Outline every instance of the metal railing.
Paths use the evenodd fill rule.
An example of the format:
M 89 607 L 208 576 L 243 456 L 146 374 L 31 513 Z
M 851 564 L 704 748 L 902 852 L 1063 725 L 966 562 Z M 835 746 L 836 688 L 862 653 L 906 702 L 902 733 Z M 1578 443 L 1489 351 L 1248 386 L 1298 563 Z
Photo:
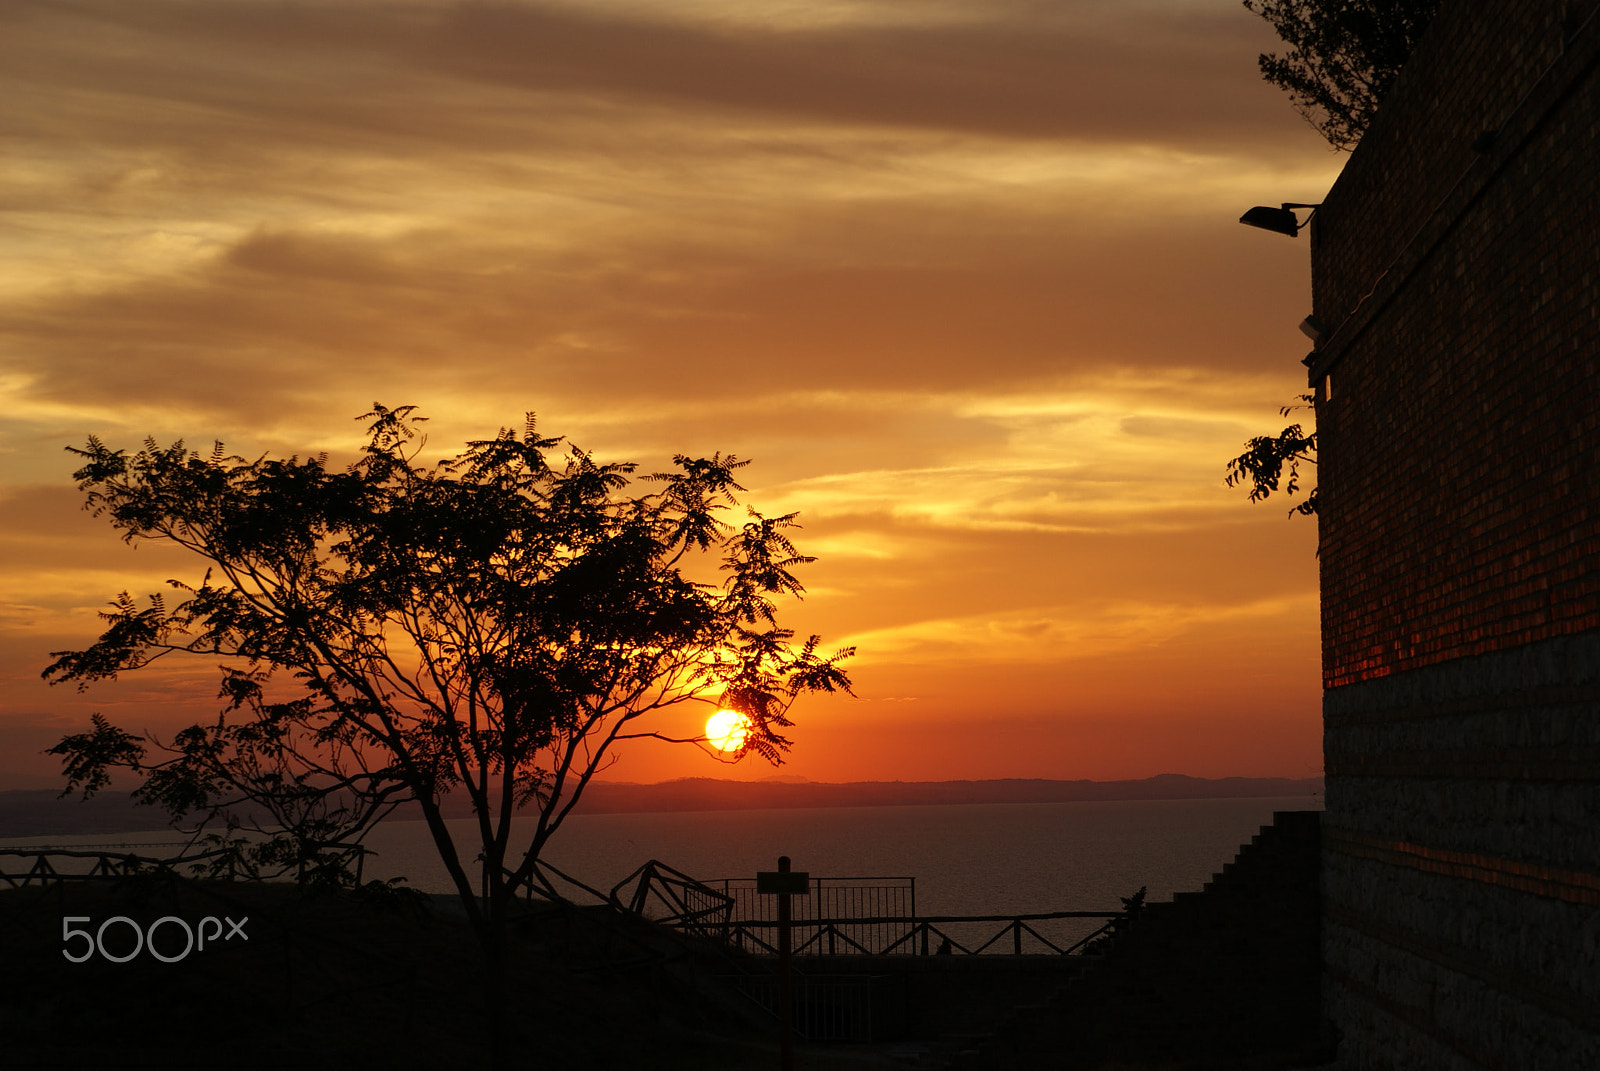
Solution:
M 815 877 L 810 880 L 810 895 L 790 898 L 791 922 L 796 928 L 796 952 L 836 954 L 841 947 L 850 953 L 877 954 L 887 951 L 916 917 L 914 877 Z M 777 921 L 777 897 L 758 893 L 754 877 L 708 881 L 707 886 L 719 889 L 734 902 L 729 938 L 737 944 L 753 935 L 752 931 L 775 932 Z M 809 943 L 799 936 L 811 931 Z
M 885 1009 L 878 1006 L 883 1003 L 883 977 L 858 974 L 841 975 L 796 973 L 791 980 L 793 1025 L 797 1037 L 805 1040 L 870 1043 L 881 1040 Z M 738 988 L 751 1000 L 774 1017 L 778 1015 L 779 985 L 775 975 L 747 975 L 738 980 Z
M 979 915 L 918 916 L 915 912 L 914 878 L 812 878 L 812 895 L 790 899 L 794 955 L 880 955 L 1081 954 L 1100 938 L 1110 936 L 1126 925 L 1130 911 L 1073 911 Z M 690 935 L 714 940 L 756 954 L 777 954 L 776 897 L 757 895 L 754 879 L 721 879 L 704 883 L 653 859 L 631 873 L 610 892 L 612 905 Z M 1052 927 L 1041 924 L 1070 920 L 1101 920 L 1099 926 Z
M 899 918 L 806 919 L 793 921 L 795 955 L 928 955 L 1033 954 L 1066 955 L 1083 952 L 1092 942 L 1119 929 L 1127 913 L 1066 911 L 1007 915 L 938 916 Z M 732 922 L 727 928 L 728 942 L 747 951 L 776 955 L 776 922 L 748 921 Z M 1104 923 L 1075 938 L 1043 933 L 1034 923 L 1073 919 L 1104 919 Z M 852 938 L 866 927 L 893 934 L 893 939 L 869 945 Z
M 608 898 L 613 906 L 696 936 L 725 939 L 733 920 L 735 901 L 732 896 L 657 860 L 650 860 L 626 877 L 611 890 Z M 631 884 L 635 887 L 624 903 L 621 893 Z

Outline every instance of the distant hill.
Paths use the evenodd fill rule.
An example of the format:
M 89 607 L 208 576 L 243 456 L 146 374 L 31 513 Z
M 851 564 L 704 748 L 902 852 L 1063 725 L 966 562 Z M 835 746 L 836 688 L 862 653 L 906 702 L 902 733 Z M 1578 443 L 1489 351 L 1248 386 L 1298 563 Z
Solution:
M 577 812 L 587 814 L 924 805 L 1024 803 L 1112 800 L 1313 796 L 1322 793 L 1323 778 L 1197 778 L 1179 774 L 1164 774 L 1140 780 L 1111 781 L 1023 779 L 923 782 L 862 782 L 840 783 L 773 781 L 745 782 L 697 777 L 654 784 L 595 782 L 588 789 Z M 164 824 L 159 810 L 134 804 L 127 793 L 103 792 L 88 801 L 59 797 L 54 790 L 0 790 L 0 838 L 97 833 L 121 833 L 159 828 Z M 458 818 L 470 813 L 464 796 L 448 801 L 446 813 Z
M 592 783 L 578 810 L 587 813 L 967 804 L 1032 803 L 1107 800 L 1308 796 L 1322 791 L 1322 778 L 1240 778 L 1206 779 L 1177 774 L 1164 774 L 1140 780 L 1113 781 L 1022 779 L 922 782 L 743 782 L 703 778 L 693 778 L 654 784 Z

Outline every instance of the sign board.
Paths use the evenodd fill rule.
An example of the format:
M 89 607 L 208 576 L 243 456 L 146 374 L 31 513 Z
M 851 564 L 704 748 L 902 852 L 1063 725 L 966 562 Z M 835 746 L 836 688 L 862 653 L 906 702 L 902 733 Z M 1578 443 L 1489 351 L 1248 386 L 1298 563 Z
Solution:
M 778 871 L 776 872 L 758 872 L 756 876 L 758 894 L 769 894 L 810 895 L 809 872 Z

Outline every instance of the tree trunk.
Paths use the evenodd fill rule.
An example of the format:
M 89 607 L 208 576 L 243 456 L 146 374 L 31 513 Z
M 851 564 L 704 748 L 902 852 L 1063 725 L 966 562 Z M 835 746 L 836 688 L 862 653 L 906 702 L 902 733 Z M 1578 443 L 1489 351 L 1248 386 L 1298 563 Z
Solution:
M 512 1050 L 508 1017 L 507 969 L 505 958 L 503 917 L 491 917 L 481 935 L 484 958 L 484 1006 L 487 1013 L 492 1071 L 509 1071 L 512 1067 Z

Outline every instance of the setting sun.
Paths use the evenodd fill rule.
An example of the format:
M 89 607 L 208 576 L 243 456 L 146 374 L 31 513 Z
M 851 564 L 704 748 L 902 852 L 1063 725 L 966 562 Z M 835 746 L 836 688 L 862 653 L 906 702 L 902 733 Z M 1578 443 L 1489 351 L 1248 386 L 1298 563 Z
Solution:
M 706 737 L 713 746 L 722 751 L 735 751 L 743 746 L 749 733 L 750 725 L 749 719 L 745 715 L 735 711 L 724 709 L 716 712 L 709 717 L 706 724 Z
M 328 453 L 331 472 L 363 457 L 361 414 L 378 398 L 422 407 L 432 442 L 451 452 L 530 411 L 603 463 L 631 460 L 651 474 L 676 456 L 738 455 L 749 504 L 769 517 L 798 513 L 806 600 L 783 626 L 859 652 L 848 664 L 856 694 L 809 695 L 796 706 L 784 774 L 821 781 L 1315 774 L 1323 771 L 1316 527 L 1225 485 L 1226 466 L 1306 385 L 1298 320 L 1310 309 L 1306 244 L 1238 225 L 1242 203 L 1320 202 L 1346 161 L 1260 77 L 1257 56 L 1282 44 L 1268 24 L 1230 0 L 1060 4 L 743 3 L 283 4 L 254 0 L 207 6 L 205 20 L 168 20 L 174 4 L 28 4 L 0 37 L 0 79 L 28 119 L 6 127 L 7 193 L 23 199 L 29 225 L 0 241 L 0 436 L 0 789 L 62 790 L 57 744 L 110 702 L 44 681 L 52 651 L 87 648 L 106 627 L 90 610 L 114 591 L 158 592 L 184 568 L 106 538 L 106 521 L 83 510 L 64 445 L 222 440 L 241 457 Z M 704 776 L 764 741 L 693 733 L 724 697 L 699 679 L 665 734 L 700 746 L 635 739 L 604 776 L 643 783 Z M 214 669 L 163 662 L 160 703 L 128 684 L 129 716 L 164 738 L 216 714 Z M 336 13 L 349 9 L 371 32 L 353 46 Z M 1254 672 L 1237 672 L 1237 651 L 1260 652 Z

